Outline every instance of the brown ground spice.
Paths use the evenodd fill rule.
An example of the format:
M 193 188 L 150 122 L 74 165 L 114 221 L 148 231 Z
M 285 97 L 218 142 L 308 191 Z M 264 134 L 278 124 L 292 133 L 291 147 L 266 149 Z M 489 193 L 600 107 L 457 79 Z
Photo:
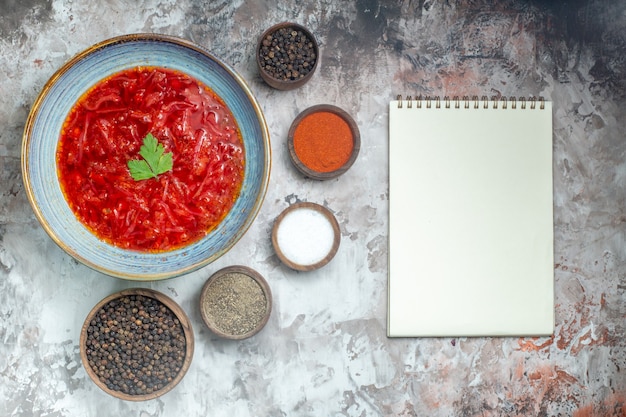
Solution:
M 267 301 L 261 286 L 253 279 L 244 273 L 232 272 L 221 276 L 211 282 L 203 302 L 204 313 L 210 322 L 219 330 L 226 334 L 237 336 L 245 334 L 255 329 L 263 320 L 267 311 Z

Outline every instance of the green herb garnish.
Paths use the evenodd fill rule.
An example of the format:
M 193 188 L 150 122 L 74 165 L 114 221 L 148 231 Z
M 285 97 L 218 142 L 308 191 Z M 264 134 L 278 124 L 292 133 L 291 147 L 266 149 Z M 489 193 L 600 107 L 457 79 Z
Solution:
M 148 133 L 144 139 L 139 154 L 144 158 L 141 160 L 129 160 L 128 165 L 131 175 L 135 181 L 153 178 L 172 169 L 173 163 L 172 153 L 164 153 L 164 148 L 152 134 Z

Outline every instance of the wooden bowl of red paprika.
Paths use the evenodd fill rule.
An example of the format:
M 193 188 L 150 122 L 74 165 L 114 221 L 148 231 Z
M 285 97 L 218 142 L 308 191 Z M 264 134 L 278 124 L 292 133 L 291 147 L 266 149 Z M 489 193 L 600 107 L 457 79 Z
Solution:
M 352 117 L 342 109 L 336 106 L 327 104 L 320 104 L 308 108 L 299 114 L 294 120 L 288 132 L 288 144 L 290 157 L 294 165 L 301 173 L 310 178 L 318 180 L 326 180 L 335 178 L 346 172 L 354 163 L 358 155 L 361 143 L 359 129 Z

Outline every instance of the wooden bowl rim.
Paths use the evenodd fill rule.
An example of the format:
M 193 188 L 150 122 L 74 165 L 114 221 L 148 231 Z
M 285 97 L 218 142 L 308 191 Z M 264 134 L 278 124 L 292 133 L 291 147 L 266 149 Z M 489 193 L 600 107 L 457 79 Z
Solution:
M 319 43 L 311 31 L 302 25 L 291 21 L 284 21 L 271 26 L 260 35 L 257 41 L 257 45 L 255 50 L 257 67 L 262 78 L 268 85 L 279 90 L 291 90 L 302 86 L 310 80 L 317 69 L 320 58 L 320 52 Z M 295 80 L 281 80 L 273 77 L 263 68 L 260 57 L 260 51 L 263 39 L 268 35 L 273 33 L 280 29 L 292 27 L 305 33 L 312 41 L 316 57 L 314 64 L 310 71 L 302 78 Z
M 272 298 L 272 293 L 269 285 L 265 278 L 257 271 L 250 267 L 243 265 L 232 265 L 223 268 L 213 273 L 206 281 L 201 290 L 199 301 L 199 306 L 202 320 L 209 329 L 218 336 L 225 339 L 236 340 L 241 340 L 252 337 L 263 329 L 269 320 L 272 310 L 273 303 Z M 246 275 L 257 283 L 261 288 L 265 296 L 266 302 L 266 311 L 264 317 L 255 328 L 248 332 L 240 335 L 233 335 L 225 332 L 215 326 L 208 316 L 203 306 L 203 302 L 207 295 L 211 285 L 217 280 L 228 273 L 240 273 Z
M 361 143 L 360 132 L 358 126 L 349 113 L 337 106 L 329 104 L 319 104 L 310 107 L 299 113 L 293 121 L 288 132 L 288 147 L 290 159 L 295 167 L 304 175 L 312 179 L 321 180 L 325 180 L 337 178 L 351 168 L 357 158 L 360 151 Z M 308 116 L 318 112 L 327 112 L 332 113 L 342 118 L 348 125 L 351 131 L 353 139 L 353 150 L 348 160 L 339 168 L 333 171 L 327 172 L 319 172 L 311 169 L 301 161 L 296 153 L 294 145 L 294 137 L 295 131 L 303 119 Z
M 142 401 L 154 399 L 163 395 L 171 390 L 182 380 L 189 368 L 192 360 L 194 349 L 194 335 L 190 320 L 182 308 L 172 299 L 166 295 L 156 290 L 145 288 L 130 288 L 113 293 L 104 298 L 95 305 L 88 314 L 81 329 L 80 338 L 80 357 L 86 372 L 94 383 L 101 389 L 112 396 L 127 401 Z M 112 300 L 131 295 L 141 295 L 146 297 L 155 299 L 163 304 L 172 311 L 181 324 L 186 341 L 185 358 L 180 370 L 174 379 L 162 388 L 149 394 L 133 395 L 127 394 L 109 389 L 98 377 L 91 367 L 88 362 L 86 351 L 86 346 L 87 330 L 94 315 L 105 305 Z
M 339 225 L 337 220 L 333 213 L 327 208 L 319 204 L 311 202 L 299 202 L 291 205 L 281 212 L 274 222 L 271 236 L 272 244 L 278 257 L 284 264 L 293 269 L 304 272 L 315 270 L 327 265 L 334 257 L 339 249 L 341 238 Z M 332 247 L 328 253 L 323 259 L 316 263 L 306 265 L 295 262 L 286 257 L 279 245 L 277 236 L 279 227 L 281 222 L 288 214 L 301 209 L 310 209 L 321 213 L 330 222 L 334 234 Z

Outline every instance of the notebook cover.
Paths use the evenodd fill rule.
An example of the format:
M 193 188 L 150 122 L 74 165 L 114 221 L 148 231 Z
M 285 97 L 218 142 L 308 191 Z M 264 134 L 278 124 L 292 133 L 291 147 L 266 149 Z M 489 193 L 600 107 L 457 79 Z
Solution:
M 499 102 L 468 106 L 436 106 L 430 102 L 421 102 L 399 108 L 400 101 L 391 101 L 389 111 L 390 222 L 389 227 L 388 331 L 389 337 L 434 336 L 539 336 L 552 334 L 554 326 L 553 297 L 552 107 L 550 102 L 541 103 L 545 108 L 502 107 Z

